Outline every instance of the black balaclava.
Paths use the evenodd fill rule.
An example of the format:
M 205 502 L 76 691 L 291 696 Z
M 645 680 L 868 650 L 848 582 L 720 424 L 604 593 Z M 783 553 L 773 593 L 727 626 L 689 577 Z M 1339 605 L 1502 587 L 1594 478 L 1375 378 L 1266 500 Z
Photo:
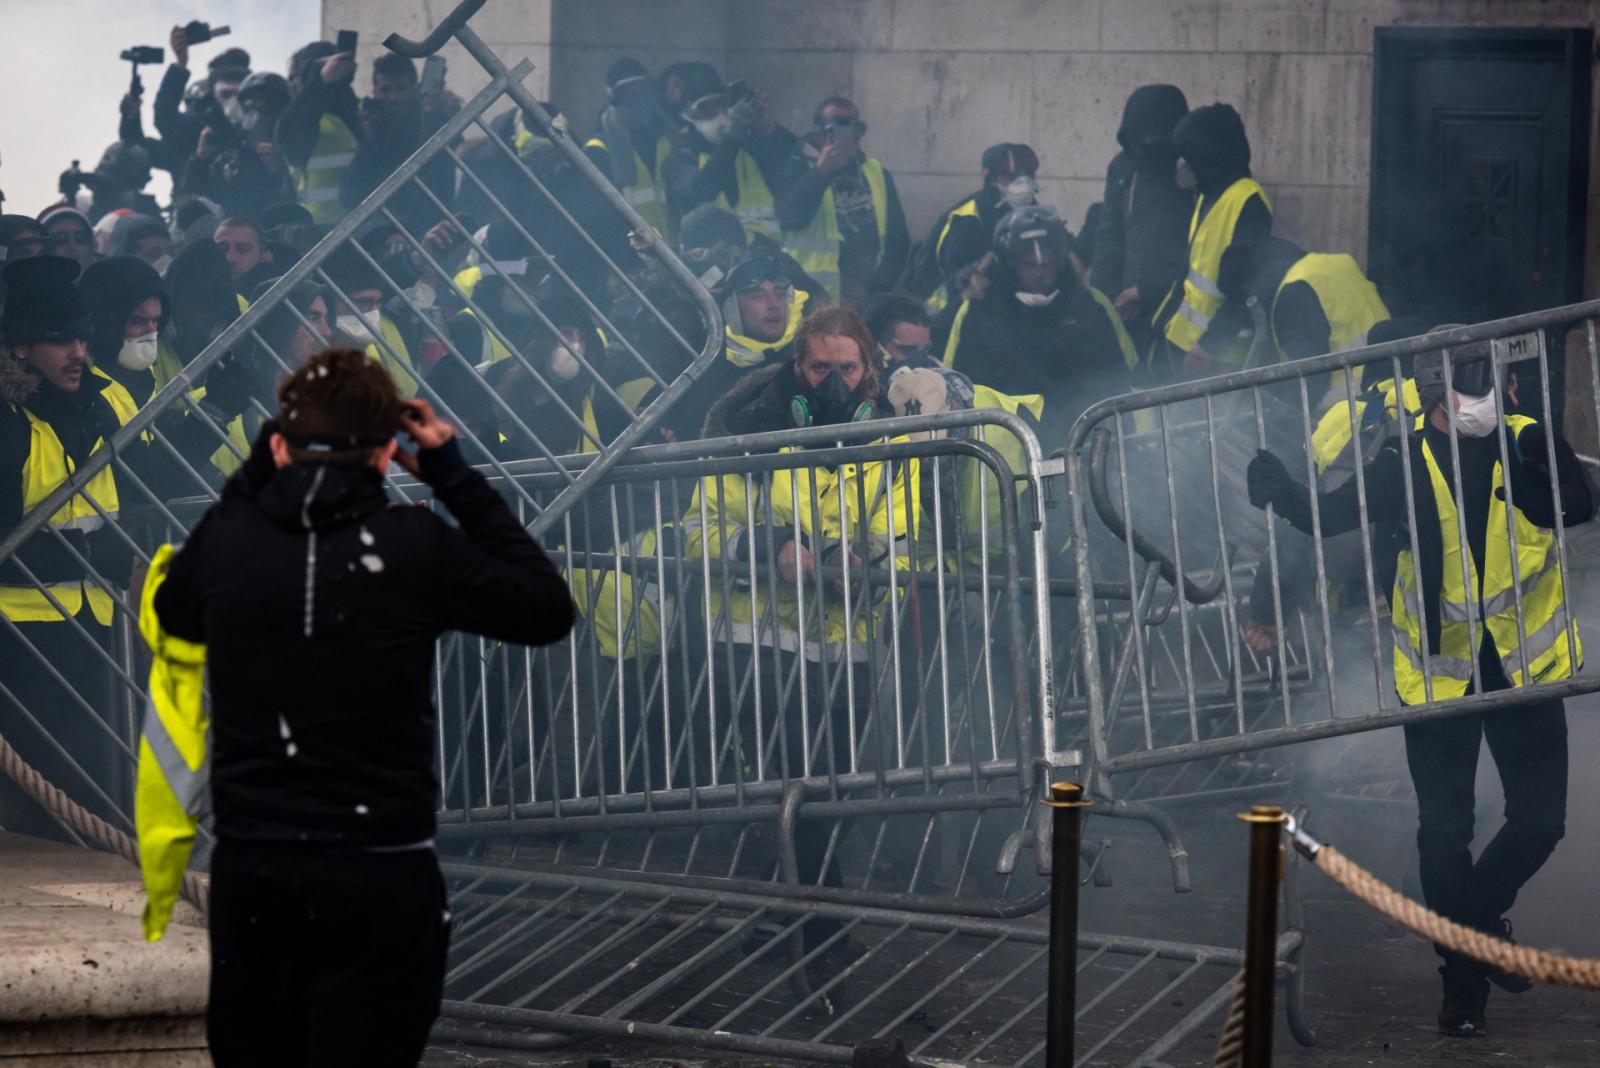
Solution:
M 1188 112 L 1187 100 L 1181 90 L 1174 85 L 1157 84 L 1143 86 L 1135 90 L 1127 100 L 1117 136 L 1118 143 L 1144 168 L 1155 170 L 1165 169 L 1169 177 L 1176 158 L 1172 143 L 1173 130 Z
M 1238 179 L 1250 176 L 1251 150 L 1240 115 L 1231 105 L 1217 103 L 1194 109 L 1179 122 L 1173 132 L 1173 145 L 1177 155 L 1186 160 L 1196 176 L 1198 192 L 1208 197 L 1216 196 Z

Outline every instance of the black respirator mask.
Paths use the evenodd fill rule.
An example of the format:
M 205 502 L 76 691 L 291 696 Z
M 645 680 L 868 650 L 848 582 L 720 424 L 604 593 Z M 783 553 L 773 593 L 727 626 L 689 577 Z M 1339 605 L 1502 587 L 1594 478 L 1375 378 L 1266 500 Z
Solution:
M 864 421 L 871 418 L 874 406 L 868 401 L 858 401 L 837 372 L 830 372 L 814 390 L 794 394 L 790 402 L 791 419 L 795 427 L 804 428 L 816 425 L 833 425 Z

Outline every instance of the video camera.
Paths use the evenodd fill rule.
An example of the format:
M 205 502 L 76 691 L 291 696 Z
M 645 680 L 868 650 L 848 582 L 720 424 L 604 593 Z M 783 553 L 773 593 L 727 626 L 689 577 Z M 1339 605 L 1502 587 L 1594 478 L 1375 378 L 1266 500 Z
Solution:
M 164 49 L 153 46 L 135 46 L 120 52 L 120 60 L 132 63 L 132 76 L 130 86 L 130 93 L 135 96 L 142 95 L 143 87 L 138 71 L 139 65 L 156 65 L 164 62 Z
M 220 26 L 214 27 L 204 21 L 194 20 L 184 26 L 184 33 L 188 46 L 193 46 L 205 43 L 217 37 L 224 36 L 232 33 L 229 26 Z

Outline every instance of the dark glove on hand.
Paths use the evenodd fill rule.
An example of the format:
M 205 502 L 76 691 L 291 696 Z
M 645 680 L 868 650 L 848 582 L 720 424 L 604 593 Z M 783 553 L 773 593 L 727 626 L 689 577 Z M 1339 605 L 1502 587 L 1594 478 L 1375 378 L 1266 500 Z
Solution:
M 1247 490 L 1250 503 L 1255 507 L 1264 509 L 1269 504 L 1275 505 L 1289 492 L 1296 488 L 1297 484 L 1282 461 L 1269 451 L 1259 450 L 1247 469 Z

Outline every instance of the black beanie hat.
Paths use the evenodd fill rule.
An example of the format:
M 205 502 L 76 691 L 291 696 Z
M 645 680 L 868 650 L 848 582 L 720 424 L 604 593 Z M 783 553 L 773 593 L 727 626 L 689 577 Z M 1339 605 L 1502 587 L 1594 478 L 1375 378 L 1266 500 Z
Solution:
M 88 339 L 90 332 L 90 317 L 77 287 L 73 284 L 80 271 L 76 260 L 47 254 L 12 262 L 5 267 L 4 278 L 8 288 L 8 296 L 0 322 L 0 335 L 8 345 L 22 345 L 40 342 L 66 342 L 75 339 Z
M 168 313 L 168 304 L 160 275 L 150 264 L 136 257 L 123 255 L 97 261 L 85 270 L 78 284 L 79 291 L 92 319 L 93 335 L 90 339 L 91 355 L 102 361 L 114 358 L 122 343 L 125 324 L 133 310 L 151 297 L 160 298 L 163 326 Z

